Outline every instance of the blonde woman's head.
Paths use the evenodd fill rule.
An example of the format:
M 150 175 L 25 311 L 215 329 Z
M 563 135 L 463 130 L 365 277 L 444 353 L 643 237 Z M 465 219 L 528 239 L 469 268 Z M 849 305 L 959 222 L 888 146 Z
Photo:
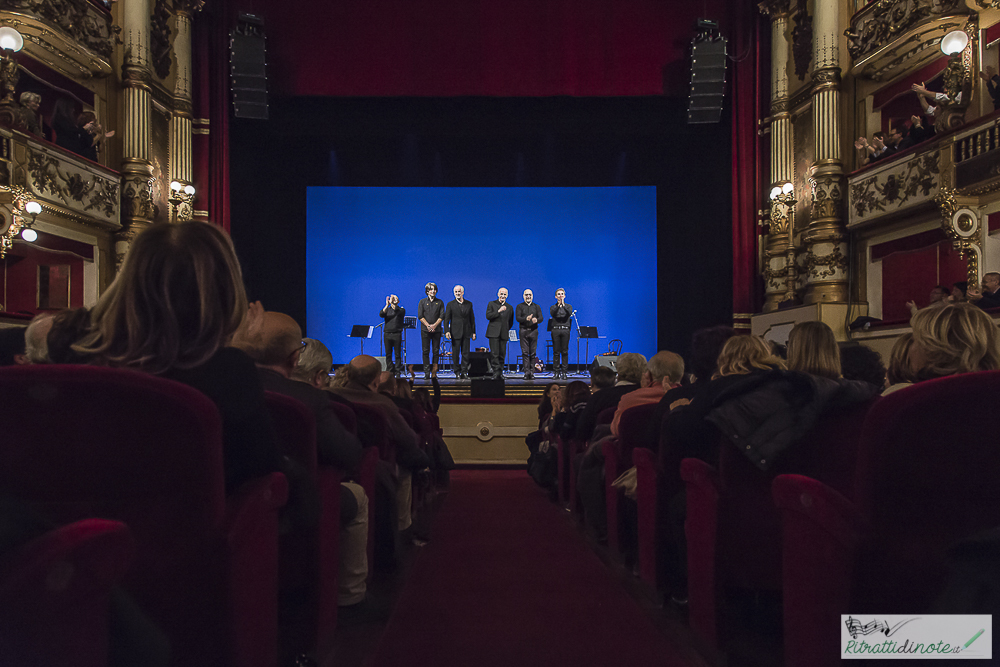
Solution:
M 797 323 L 791 331 L 787 343 L 787 366 L 789 370 L 798 371 L 837 380 L 842 374 L 840 351 L 833 332 L 828 325 L 818 321 Z
M 1000 341 L 996 325 L 988 315 L 972 304 L 959 302 L 932 309 L 921 309 L 911 320 L 913 342 L 909 354 L 912 370 L 918 381 L 970 372 L 1000 369 Z
M 757 370 L 765 370 L 782 369 L 786 366 L 781 359 L 773 355 L 769 345 L 761 338 L 757 336 L 737 335 L 728 339 L 721 350 L 718 359 L 716 377 L 739 374 L 747 374 Z
M 118 276 L 91 311 L 91 329 L 73 349 L 96 363 L 134 368 L 156 374 L 175 368 L 194 368 L 204 363 L 229 341 L 240 325 L 247 311 L 247 302 L 239 263 L 229 236 L 220 228 L 210 223 L 193 221 L 176 224 L 158 223 L 147 228 L 134 239 Z

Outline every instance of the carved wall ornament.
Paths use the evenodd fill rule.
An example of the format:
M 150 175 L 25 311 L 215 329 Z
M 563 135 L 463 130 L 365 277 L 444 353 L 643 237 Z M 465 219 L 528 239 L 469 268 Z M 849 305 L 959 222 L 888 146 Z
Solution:
M 826 86 L 828 85 L 839 86 L 841 81 L 841 71 L 837 68 L 825 68 L 823 69 L 814 71 L 812 74 L 812 80 L 815 86 Z
M 761 0 L 758 4 L 759 11 L 770 18 L 775 19 L 787 16 L 790 10 L 790 0 Z
M 872 214 L 901 209 L 916 200 L 927 199 L 939 186 L 939 153 L 935 148 L 928 152 L 914 157 L 903 164 L 895 165 L 890 170 L 873 174 L 851 183 L 849 191 L 852 223 Z
M 789 109 L 789 102 L 788 98 L 784 97 L 771 101 L 771 112 L 772 116 L 775 116 L 788 113 Z
M 804 80 L 812 60 L 812 50 L 813 34 L 812 17 L 808 15 L 807 0 L 799 0 L 793 12 L 791 17 L 795 24 L 792 31 L 792 52 L 795 68 L 795 73 L 799 80 Z
M 765 282 L 772 288 L 779 289 L 783 286 L 784 280 L 788 272 L 788 267 L 785 266 L 780 269 L 773 269 L 767 266 L 762 273 L 762 276 Z
M 812 191 L 811 220 L 817 220 L 823 218 L 840 218 L 843 204 L 843 192 L 840 177 L 822 177 L 818 179 L 809 179 Z
M 925 20 L 933 17 L 946 16 L 964 8 L 963 0 L 878 0 L 869 4 L 851 18 L 851 25 L 844 33 L 848 40 L 848 50 L 855 62 L 885 46 Z
M 806 270 L 812 276 L 820 279 L 834 276 L 839 271 L 846 271 L 848 264 L 847 257 L 842 253 L 839 245 L 836 245 L 831 253 L 820 256 L 816 255 L 810 247 L 806 256 Z M 819 267 L 824 267 L 821 271 Z
M 122 209 L 124 217 L 132 219 L 139 218 L 149 220 L 153 218 L 154 213 L 152 189 L 153 185 L 153 178 L 141 176 L 139 177 L 125 177 L 122 196 Z
M 967 259 L 967 278 L 970 287 L 979 286 L 979 262 L 982 250 L 978 240 L 981 235 L 981 221 L 976 212 L 969 208 L 961 206 L 957 200 L 957 196 L 964 196 L 961 192 L 952 188 L 944 188 L 936 195 L 935 201 L 940 208 L 942 218 L 941 227 L 952 242 L 953 247 L 959 252 L 960 256 Z
M 172 62 L 171 39 L 171 31 L 169 26 L 170 12 L 166 0 L 156 0 L 150 24 L 151 29 L 150 34 L 151 39 L 150 52 L 153 68 L 159 78 L 164 79 L 169 76 Z
M 204 7 L 205 3 L 204 0 L 173 0 L 173 6 L 176 13 L 184 13 L 190 15 L 200 11 Z
M 40 196 L 58 197 L 69 208 L 84 212 L 94 211 L 108 218 L 117 218 L 119 202 L 119 187 L 118 183 L 86 173 L 68 172 L 63 164 L 55 157 L 29 148 L 26 169 L 29 179 L 30 189 Z
M 0 10 L 7 9 L 36 16 L 58 27 L 83 46 L 106 59 L 110 60 L 113 54 L 114 45 L 121 42 L 120 36 L 121 28 L 113 24 L 110 14 L 100 10 L 87 0 L 1 0 Z

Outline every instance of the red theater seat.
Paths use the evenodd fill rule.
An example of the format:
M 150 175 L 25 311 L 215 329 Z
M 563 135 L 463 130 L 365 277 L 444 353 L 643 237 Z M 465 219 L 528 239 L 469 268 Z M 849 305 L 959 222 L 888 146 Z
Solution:
M 100 515 L 127 523 L 136 543 L 136 561 L 122 584 L 142 608 L 169 636 L 173 665 L 203 664 L 272 667 L 277 659 L 277 591 L 278 511 L 287 497 L 287 482 L 280 472 L 247 483 L 227 500 L 224 489 L 221 418 L 211 399 L 183 384 L 132 371 L 82 366 L 39 365 L 0 369 L 0 395 L 5 396 L 5 438 L 0 453 L 0 488 L 12 496 L 34 503 L 56 524 Z
M 53 530 L 31 541 L 0 560 L 0 665 L 104 667 L 108 664 L 110 599 L 112 587 L 123 577 L 133 556 L 134 546 L 127 527 L 119 522 L 100 519 L 85 519 Z

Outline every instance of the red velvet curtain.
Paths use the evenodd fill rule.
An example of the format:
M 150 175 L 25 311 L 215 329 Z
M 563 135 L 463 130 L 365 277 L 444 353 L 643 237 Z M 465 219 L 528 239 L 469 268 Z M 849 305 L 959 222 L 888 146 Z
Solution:
M 733 36 L 730 51 L 737 60 L 732 67 L 733 92 L 732 149 L 732 184 L 733 318 L 734 326 L 743 329 L 749 328 L 749 314 L 757 312 L 760 306 L 761 280 L 757 271 L 757 198 L 761 189 L 757 119 L 761 103 L 760 92 L 760 20 L 755 4 L 742 0 L 737 3 L 735 25 L 740 26 Z
M 295 95 L 351 96 L 582 96 L 687 95 L 688 53 L 697 18 L 715 19 L 728 37 L 730 6 L 725 0 L 686 3 L 657 0 L 437 0 L 428 3 L 409 0 L 303 0 L 293 3 L 256 0 L 240 0 L 240 9 L 264 14 L 268 39 L 269 84 L 274 92 Z
M 229 181 L 229 59 L 228 48 L 232 14 L 231 0 L 215 0 L 194 18 L 193 60 L 194 78 L 194 133 L 192 139 L 194 182 L 197 192 L 194 204 L 195 210 L 207 210 L 209 220 L 229 231 L 230 227 Z

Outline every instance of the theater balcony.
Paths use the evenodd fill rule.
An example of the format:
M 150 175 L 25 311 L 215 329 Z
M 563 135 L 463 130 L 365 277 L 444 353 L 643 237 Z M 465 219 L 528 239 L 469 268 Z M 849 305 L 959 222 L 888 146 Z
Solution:
M 954 30 L 961 30 L 971 12 L 963 0 L 881 0 L 865 4 L 851 18 L 849 28 L 845 31 L 848 51 L 853 61 L 852 74 L 877 81 L 890 80 L 905 71 L 915 69 L 940 56 L 938 46 L 945 35 Z
M 2 257 L 4 301 L 0 302 L 0 322 L 18 322 L 39 311 L 92 304 L 114 275 L 114 233 L 121 229 L 120 176 L 118 172 L 69 152 L 42 139 L 0 126 L 0 236 L 10 243 Z M 23 208 L 27 201 L 38 202 L 43 210 L 32 219 Z M 31 243 L 21 236 L 19 225 L 28 226 L 36 234 Z
M 848 227 L 854 241 L 854 260 L 863 270 L 858 272 L 859 292 L 867 297 L 870 316 L 881 319 L 884 324 L 857 335 L 879 348 L 878 339 L 892 339 L 908 326 L 910 311 L 906 303 L 914 300 L 918 307 L 927 305 L 923 287 L 975 279 L 1000 265 L 1000 164 L 1000 112 L 979 118 L 950 133 L 940 136 L 848 176 Z
M 66 76 L 78 79 L 100 78 L 113 73 L 113 56 L 115 44 L 119 39 L 120 28 L 114 25 L 111 13 L 111 3 L 104 0 L 0 0 L 0 24 L 16 28 L 24 38 L 24 53 Z

